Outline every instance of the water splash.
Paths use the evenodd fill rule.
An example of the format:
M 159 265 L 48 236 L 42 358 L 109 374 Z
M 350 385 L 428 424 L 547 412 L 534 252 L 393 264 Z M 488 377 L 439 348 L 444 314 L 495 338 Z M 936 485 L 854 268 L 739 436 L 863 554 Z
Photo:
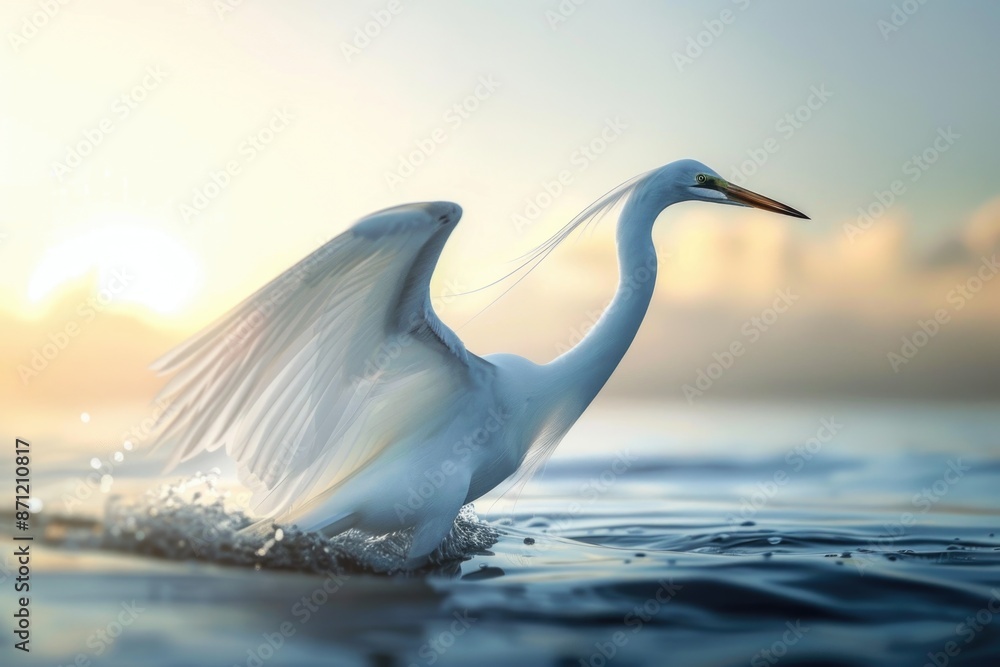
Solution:
M 403 571 L 407 552 L 412 536 L 412 528 L 387 535 L 372 535 L 353 529 L 332 537 L 302 531 L 294 527 L 274 525 L 273 530 L 262 536 L 239 532 L 255 521 L 232 503 L 227 493 L 217 489 L 217 473 L 202 474 L 148 491 L 141 497 L 129 499 L 116 496 L 109 499 L 101 539 L 102 548 L 175 560 L 195 560 L 261 569 L 286 570 L 316 573 L 394 573 Z M 462 508 L 448 536 L 420 570 L 438 570 L 459 563 L 475 554 L 485 552 L 500 538 L 497 529 L 479 520 L 471 504 Z

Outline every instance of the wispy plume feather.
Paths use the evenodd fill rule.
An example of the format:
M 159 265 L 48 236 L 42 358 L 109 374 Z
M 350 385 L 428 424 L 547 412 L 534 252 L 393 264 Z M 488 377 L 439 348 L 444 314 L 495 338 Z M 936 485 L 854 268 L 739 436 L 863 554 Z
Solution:
M 599 223 L 611 212 L 617 210 L 619 214 L 631 195 L 653 172 L 649 171 L 639 175 L 619 185 L 591 204 L 548 239 L 515 260 L 523 260 L 517 267 L 503 276 L 481 287 L 456 295 L 460 296 L 479 292 L 499 284 L 516 275 L 521 274 L 514 282 L 465 324 L 469 323 L 497 302 L 537 268 L 558 246 L 582 226 L 586 228 Z

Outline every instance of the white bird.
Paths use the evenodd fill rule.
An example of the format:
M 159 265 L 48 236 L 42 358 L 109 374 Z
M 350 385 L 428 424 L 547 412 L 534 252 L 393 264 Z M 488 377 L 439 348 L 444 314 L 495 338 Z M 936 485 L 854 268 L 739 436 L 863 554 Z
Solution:
M 428 285 L 443 247 L 463 212 L 458 205 L 446 202 L 407 204 L 369 215 L 276 278 L 213 324 L 154 363 L 154 370 L 175 375 L 160 394 L 171 403 L 159 441 L 174 447 L 173 464 L 222 447 L 236 461 L 241 480 L 253 490 L 252 507 L 271 521 L 332 535 L 354 527 L 378 535 L 413 529 L 407 563 L 420 564 L 446 538 L 461 507 L 485 494 L 523 468 L 534 468 L 544 461 L 609 379 L 637 333 L 653 294 L 657 262 L 651 231 L 660 213 L 671 204 L 692 200 L 754 207 L 804 219 L 802 212 L 732 184 L 699 162 L 683 159 L 632 179 L 594 203 L 530 256 L 539 261 L 580 225 L 623 203 L 616 234 L 620 276 L 616 295 L 598 322 L 577 346 L 543 366 L 509 353 L 478 357 L 434 314 Z

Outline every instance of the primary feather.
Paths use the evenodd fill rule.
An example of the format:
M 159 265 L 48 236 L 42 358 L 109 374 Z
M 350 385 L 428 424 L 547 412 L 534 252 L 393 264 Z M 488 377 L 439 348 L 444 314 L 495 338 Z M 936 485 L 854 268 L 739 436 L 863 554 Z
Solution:
M 491 373 L 492 364 L 468 352 L 458 338 L 434 313 L 429 296 L 429 280 L 444 243 L 461 213 L 457 205 L 442 203 L 401 207 L 374 214 L 320 248 L 255 293 L 212 326 L 153 364 L 156 371 L 176 374 L 159 395 L 171 405 L 159 441 L 173 447 L 172 465 L 221 447 L 236 461 L 241 480 L 255 492 L 251 502 L 256 511 L 267 514 L 290 510 L 355 474 L 396 440 L 440 427 L 433 418 L 435 405 L 452 401 L 478 376 Z

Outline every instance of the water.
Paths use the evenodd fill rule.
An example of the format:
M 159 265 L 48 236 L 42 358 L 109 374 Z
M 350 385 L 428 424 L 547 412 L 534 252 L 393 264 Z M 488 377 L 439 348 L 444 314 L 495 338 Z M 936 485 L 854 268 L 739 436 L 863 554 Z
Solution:
M 162 665 L 515 665 L 519 667 L 587 665 L 1000 665 L 1000 413 L 991 406 L 819 406 L 794 408 L 742 405 L 715 408 L 608 406 L 589 415 L 543 476 L 522 489 L 481 500 L 465 511 L 448 543 L 423 572 L 386 574 L 402 546 L 351 534 L 331 543 L 285 530 L 262 543 L 241 543 L 234 532 L 248 521 L 225 495 L 225 480 L 195 479 L 171 493 L 140 491 L 160 484 L 148 466 L 116 481 L 105 514 L 94 519 L 47 514 L 47 544 L 38 544 L 33 561 L 33 651 L 27 664 Z

